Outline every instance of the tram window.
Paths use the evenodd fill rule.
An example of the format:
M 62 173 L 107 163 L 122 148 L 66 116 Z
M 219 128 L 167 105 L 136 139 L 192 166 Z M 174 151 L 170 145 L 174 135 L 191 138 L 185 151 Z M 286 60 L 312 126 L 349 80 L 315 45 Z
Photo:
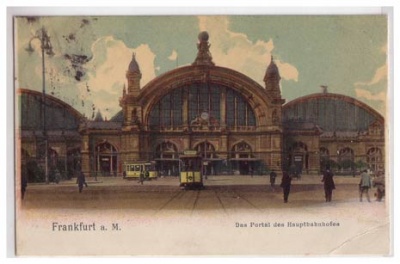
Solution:
M 135 170 L 133 165 L 130 166 L 130 171 L 134 171 Z
M 135 165 L 135 171 L 141 171 L 140 166 L 141 165 Z
M 184 171 L 196 171 L 200 170 L 201 166 L 201 159 L 194 159 L 193 158 L 184 160 L 183 161 L 181 170 Z

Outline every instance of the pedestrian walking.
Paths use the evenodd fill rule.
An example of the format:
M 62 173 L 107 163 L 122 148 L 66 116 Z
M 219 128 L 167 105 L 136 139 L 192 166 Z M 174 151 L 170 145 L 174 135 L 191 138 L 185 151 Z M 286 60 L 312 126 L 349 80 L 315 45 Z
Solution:
M 138 184 L 139 182 L 142 186 L 143 185 L 144 177 L 144 172 L 143 169 L 140 173 Z
M 57 168 L 54 173 L 54 181 L 56 184 L 60 184 L 59 183 L 61 179 L 61 174 L 59 170 Z
M 87 188 L 88 186 L 86 182 L 84 173 L 81 171 L 79 172 L 78 173 L 77 181 L 79 192 L 81 193 L 83 189 L 84 184 Z
M 288 198 L 290 191 L 292 178 L 288 173 L 287 171 L 283 171 L 282 181 L 281 182 L 280 186 L 282 187 L 283 191 L 284 203 L 286 203 L 288 202 Z
M 360 202 L 362 202 L 362 198 L 364 191 L 366 194 L 368 202 L 370 202 L 369 192 L 368 192 L 372 185 L 371 177 L 367 170 L 364 170 L 361 175 L 360 184 L 359 183 L 360 191 Z
M 375 187 L 377 188 L 376 193 L 376 201 L 381 202 L 385 193 L 385 178 L 383 173 L 379 173 L 378 172 L 377 177 L 376 176 L 373 180 L 373 187 Z
M 331 202 L 332 200 L 332 192 L 335 188 L 335 186 L 333 178 L 334 175 L 333 174 L 328 167 L 323 174 L 322 182 L 324 183 L 324 187 L 325 195 L 326 202 Z
M 277 175 L 275 171 L 273 169 L 270 173 L 270 184 L 272 191 L 275 191 L 275 183 Z
M 23 166 L 21 174 L 21 199 L 23 200 L 24 198 L 27 186 L 27 170 L 25 166 Z

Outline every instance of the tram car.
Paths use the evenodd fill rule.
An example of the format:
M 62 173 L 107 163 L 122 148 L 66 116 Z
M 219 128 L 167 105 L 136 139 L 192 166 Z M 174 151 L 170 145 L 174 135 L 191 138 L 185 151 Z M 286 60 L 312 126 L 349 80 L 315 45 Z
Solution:
M 150 180 L 155 179 L 155 181 L 158 177 L 158 172 L 155 168 L 155 164 L 154 164 L 150 162 L 145 162 L 138 161 L 134 162 L 128 162 L 124 163 L 124 179 L 129 179 L 140 178 L 141 173 L 143 173 L 144 179 L 145 180 Z
M 198 152 L 194 150 L 186 150 L 183 155 L 179 156 L 180 163 L 179 161 L 180 181 L 180 187 L 185 190 L 190 189 L 204 189 L 202 173 L 203 169 L 202 164 L 202 157 L 196 153 Z

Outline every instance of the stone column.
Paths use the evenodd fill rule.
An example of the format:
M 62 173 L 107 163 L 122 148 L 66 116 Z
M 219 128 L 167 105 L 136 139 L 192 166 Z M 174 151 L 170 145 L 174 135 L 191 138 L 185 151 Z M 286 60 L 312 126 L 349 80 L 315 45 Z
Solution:
M 81 155 L 81 170 L 85 175 L 86 176 L 90 176 L 90 153 L 89 142 L 90 138 L 89 135 L 85 134 L 82 138 Z
M 319 153 L 316 151 L 309 151 L 308 154 L 308 173 L 311 174 L 318 174 L 320 169 L 320 160 Z

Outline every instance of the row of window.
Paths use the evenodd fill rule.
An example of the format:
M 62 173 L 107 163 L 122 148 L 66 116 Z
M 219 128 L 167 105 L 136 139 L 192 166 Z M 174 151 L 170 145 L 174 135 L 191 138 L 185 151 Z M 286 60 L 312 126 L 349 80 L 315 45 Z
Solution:
M 161 127 L 168 128 L 177 128 L 184 125 L 193 126 L 199 126 L 203 125 L 214 126 L 218 126 L 224 120 L 229 128 L 242 127 L 252 127 L 256 126 L 256 122 L 254 113 L 251 107 L 239 93 L 227 87 L 213 84 L 198 83 L 176 89 L 162 97 L 160 101 L 151 109 L 149 117 L 149 125 L 151 129 L 157 129 Z M 188 123 L 184 124 L 183 116 L 185 111 L 187 111 Z M 221 111 L 221 105 L 225 105 L 225 116 L 223 117 Z M 187 100 L 188 109 L 183 109 L 184 100 Z M 221 104 L 225 97 L 225 104 Z M 225 91 L 225 96 L 222 95 Z
M 311 121 L 315 122 L 326 131 L 360 131 L 367 130 L 370 124 L 376 120 L 376 117 L 360 106 L 343 100 L 333 97 L 331 98 L 313 98 L 306 101 L 289 106 L 286 106 L 283 112 L 283 117 L 284 121 L 296 120 Z

